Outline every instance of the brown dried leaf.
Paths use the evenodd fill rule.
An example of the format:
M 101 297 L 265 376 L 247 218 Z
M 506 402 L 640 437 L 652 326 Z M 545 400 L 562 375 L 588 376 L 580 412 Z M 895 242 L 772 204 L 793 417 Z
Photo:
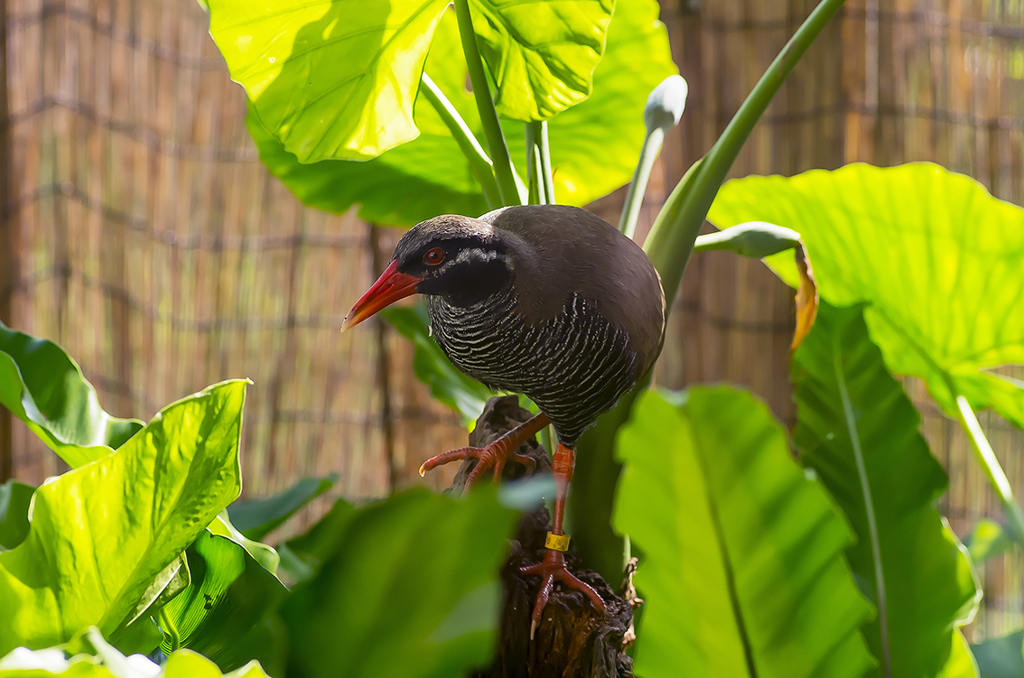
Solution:
M 819 295 L 810 260 L 805 248 L 802 242 L 798 242 L 795 248 L 795 256 L 800 275 L 800 284 L 796 294 L 796 326 L 791 351 L 795 351 L 812 328 L 817 313 L 819 302 Z

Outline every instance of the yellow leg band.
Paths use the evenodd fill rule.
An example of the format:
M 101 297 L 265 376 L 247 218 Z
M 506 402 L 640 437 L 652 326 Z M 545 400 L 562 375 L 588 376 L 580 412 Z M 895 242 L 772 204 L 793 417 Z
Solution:
M 548 531 L 545 542 L 545 548 L 552 550 L 563 551 L 561 552 L 567 551 L 569 544 L 571 538 L 567 535 L 557 535 Z

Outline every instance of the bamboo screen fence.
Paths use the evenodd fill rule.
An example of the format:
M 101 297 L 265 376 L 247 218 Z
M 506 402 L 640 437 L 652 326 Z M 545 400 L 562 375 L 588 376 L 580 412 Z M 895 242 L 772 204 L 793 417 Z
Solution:
M 247 495 L 261 495 L 282 489 L 301 476 L 337 472 L 342 495 L 361 498 L 419 481 L 414 469 L 428 453 L 465 443 L 456 418 L 431 400 L 411 374 L 409 346 L 384 326 L 340 336 L 338 330 L 346 310 L 388 259 L 396 231 L 304 208 L 262 167 L 244 126 L 245 101 L 207 34 L 207 17 L 193 0 L 8 0 L 3 17 L 6 61 L 0 88 L 0 317 L 14 327 L 59 342 L 79 361 L 109 412 L 148 419 L 163 405 L 225 377 L 251 377 L 242 453 Z M 790 78 L 744 149 L 732 174 L 789 173 L 861 160 L 882 164 L 929 159 L 979 178 L 1000 198 L 1024 202 L 1024 9 L 1021 0 L 850 0 Z M 695 257 L 682 286 L 657 380 L 670 387 L 717 379 L 743 383 L 768 400 L 782 421 L 794 416 L 787 379 L 792 312 L 791 293 L 760 265 L 713 252 Z M 770 61 L 814 4 L 811 0 L 663 0 L 663 15 L 691 95 L 683 124 L 669 137 L 640 220 L 647 226 L 683 170 L 709 146 Z M 952 478 L 943 507 L 961 537 L 981 516 L 998 516 L 998 508 L 957 427 L 937 414 L 918 383 L 907 387 L 924 414 L 923 429 Z M 983 568 L 987 602 L 970 630 L 975 640 L 1022 625 L 1022 559 L 1006 556 Z M 0 480 L 9 475 L 34 483 L 62 470 L 59 462 L 5 411 L 0 418 Z M 1024 495 L 1024 435 L 987 413 L 981 419 L 1019 495 Z M 598 201 L 592 209 L 615 222 L 622 192 Z

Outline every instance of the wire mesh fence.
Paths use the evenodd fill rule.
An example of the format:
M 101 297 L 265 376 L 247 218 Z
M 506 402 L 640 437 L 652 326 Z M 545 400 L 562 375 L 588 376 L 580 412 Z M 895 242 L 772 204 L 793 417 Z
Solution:
M 464 444 L 465 430 L 414 380 L 408 343 L 382 325 L 339 335 L 344 313 L 390 256 L 398 231 L 305 208 L 263 168 L 245 128 L 245 93 L 233 83 L 207 31 L 208 17 L 193 0 L 9 0 L 5 5 L 6 66 L 0 113 L 0 150 L 4 151 L 0 211 L 0 318 L 21 330 L 55 340 L 79 361 L 109 412 L 148 419 L 162 406 L 223 378 L 250 377 L 243 445 L 245 492 L 254 496 L 280 490 L 302 475 L 338 473 L 340 492 L 349 497 L 374 496 L 417 481 L 419 461 L 438 450 Z M 1024 202 L 1024 4 L 1019 0 L 851 0 L 795 70 L 744 148 L 732 175 L 801 172 L 860 160 L 880 164 L 929 159 L 977 178 L 1000 198 Z M 707 381 L 741 382 L 766 399 L 783 422 L 794 418 L 788 373 L 793 311 L 792 293 L 761 265 L 716 252 L 695 256 L 685 277 L 656 379 L 671 388 Z M 670 134 L 641 215 L 641 236 L 687 166 L 707 150 L 771 60 L 814 5 L 811 0 L 718 1 L 662 0 L 662 13 L 691 96 L 682 125 Z M 998 507 L 959 427 L 937 412 L 918 383 L 907 387 L 923 415 L 922 428 L 952 479 L 942 505 L 955 531 L 963 537 L 979 517 L 998 517 Z M 1021 557 L 1003 556 L 983 568 L 986 602 L 972 630 L 975 640 L 1022 624 Z M 5 418 L 0 431 L 8 472 L 35 483 L 63 469 L 21 424 Z M 1024 435 L 987 413 L 981 420 L 1018 493 L 1024 492 Z M 595 211 L 615 223 L 623 195 L 616 193 L 594 204 Z M 447 484 L 444 474 L 426 482 Z

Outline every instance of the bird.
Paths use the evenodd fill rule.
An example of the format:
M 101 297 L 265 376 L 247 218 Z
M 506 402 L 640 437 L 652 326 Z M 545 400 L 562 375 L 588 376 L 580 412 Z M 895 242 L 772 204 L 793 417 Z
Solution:
M 565 503 L 575 464 L 575 447 L 582 433 L 647 374 L 662 351 L 666 320 L 665 298 L 659 274 L 639 245 L 590 211 L 565 205 L 524 205 L 499 208 L 478 218 L 447 214 L 428 219 L 408 230 L 396 245 L 393 257 L 379 278 L 353 306 L 342 323 L 344 332 L 387 306 L 413 294 L 425 295 L 431 335 L 455 367 L 492 389 L 525 394 L 538 406 L 539 414 L 483 448 L 461 448 L 432 457 L 422 464 L 419 474 L 452 461 L 473 458 L 479 460 L 467 480 L 467 488 L 492 469 L 496 481 L 507 462 L 533 463 L 516 449 L 550 423 L 558 437 L 552 465 L 556 486 L 553 527 L 547 536 L 543 561 L 520 569 L 524 577 L 540 577 L 541 585 L 531 616 L 531 639 L 555 583 L 583 592 L 601 614 L 606 606 L 596 591 L 567 570 L 563 553 L 569 545 L 563 527 Z

